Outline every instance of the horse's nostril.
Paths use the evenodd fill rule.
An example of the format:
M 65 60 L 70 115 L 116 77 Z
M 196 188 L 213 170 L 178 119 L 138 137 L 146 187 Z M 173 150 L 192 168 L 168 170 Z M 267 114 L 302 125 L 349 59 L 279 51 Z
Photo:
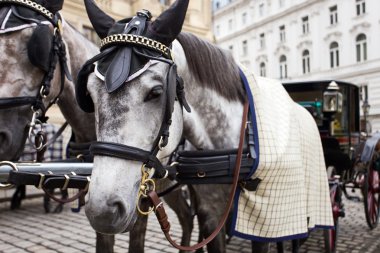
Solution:
M 107 205 L 112 206 L 110 207 L 115 208 L 115 212 L 117 213 L 119 217 L 125 217 L 125 216 L 127 213 L 127 207 L 124 202 L 120 198 L 115 196 L 115 197 L 107 201 Z

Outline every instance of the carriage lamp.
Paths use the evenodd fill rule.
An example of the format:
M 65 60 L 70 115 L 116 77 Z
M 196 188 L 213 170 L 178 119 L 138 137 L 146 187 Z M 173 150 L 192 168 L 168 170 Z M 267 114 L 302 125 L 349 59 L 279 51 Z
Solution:
M 323 94 L 323 112 L 342 112 L 343 101 L 343 97 L 337 84 L 334 80 L 329 85 L 326 90 Z

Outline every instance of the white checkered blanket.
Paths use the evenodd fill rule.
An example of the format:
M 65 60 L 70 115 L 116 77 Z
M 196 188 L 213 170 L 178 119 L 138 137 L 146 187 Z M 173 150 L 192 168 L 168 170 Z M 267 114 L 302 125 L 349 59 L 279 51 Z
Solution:
M 312 116 L 304 108 L 293 102 L 279 81 L 258 77 L 246 71 L 242 67 L 250 86 L 255 108 L 259 141 L 259 163 L 257 169 L 252 178 L 258 178 L 262 180 L 255 192 L 240 191 L 236 199 L 238 208 L 234 218 L 234 229 L 233 234 L 249 239 L 265 241 L 277 241 L 305 237 L 310 229 L 318 227 L 328 227 L 333 226 L 332 212 L 328 182 L 319 132 Z

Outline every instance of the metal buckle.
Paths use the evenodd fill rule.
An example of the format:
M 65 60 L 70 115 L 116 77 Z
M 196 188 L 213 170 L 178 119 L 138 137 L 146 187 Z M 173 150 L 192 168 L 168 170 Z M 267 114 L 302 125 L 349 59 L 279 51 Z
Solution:
M 153 212 L 155 207 L 151 206 L 148 209 L 148 211 L 145 211 L 141 210 L 140 205 L 141 200 L 145 198 L 147 198 L 147 193 L 150 191 L 155 191 L 155 182 L 151 179 L 149 178 L 149 174 L 146 170 L 145 165 L 144 163 L 141 168 L 142 178 L 141 180 L 140 187 L 137 200 L 136 207 L 139 213 L 146 216 Z
M 204 178 L 206 176 L 206 172 L 202 171 L 198 171 L 197 173 L 197 177 L 202 178 Z
M 39 173 L 40 177 L 39 183 L 37 187 L 39 189 L 41 189 L 43 184 L 44 178 L 45 180 L 45 175 L 43 173 Z
M 6 165 L 10 166 L 14 171 L 18 171 L 18 168 L 16 164 L 12 162 L 8 161 L 0 161 L 0 167 Z M 0 183 L 0 189 L 6 189 L 10 188 L 14 186 L 13 184 L 5 183 L 7 184 Z
M 69 182 L 70 181 L 70 177 L 69 176 L 65 174 L 64 177 L 65 177 L 65 181 L 63 187 L 62 186 L 61 190 L 66 190 Z

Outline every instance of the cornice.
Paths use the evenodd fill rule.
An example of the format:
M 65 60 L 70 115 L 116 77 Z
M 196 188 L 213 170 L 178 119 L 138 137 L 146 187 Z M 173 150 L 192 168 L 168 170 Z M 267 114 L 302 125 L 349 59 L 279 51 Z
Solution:
M 334 31 L 336 32 L 331 32 L 327 34 L 324 38 L 324 41 L 330 41 L 334 38 L 337 39 L 341 37 L 342 35 L 342 33 L 338 31 Z
M 369 22 L 365 21 L 363 22 L 362 22 L 353 26 L 349 31 L 351 32 L 349 33 L 357 33 L 358 29 L 360 31 L 364 29 L 365 30 L 366 30 L 371 27 L 371 24 Z
M 303 40 L 305 41 L 300 41 L 302 42 L 298 43 L 296 47 L 298 48 L 296 49 L 300 49 L 299 50 L 304 48 L 308 48 L 312 46 L 312 41 L 310 40 Z

